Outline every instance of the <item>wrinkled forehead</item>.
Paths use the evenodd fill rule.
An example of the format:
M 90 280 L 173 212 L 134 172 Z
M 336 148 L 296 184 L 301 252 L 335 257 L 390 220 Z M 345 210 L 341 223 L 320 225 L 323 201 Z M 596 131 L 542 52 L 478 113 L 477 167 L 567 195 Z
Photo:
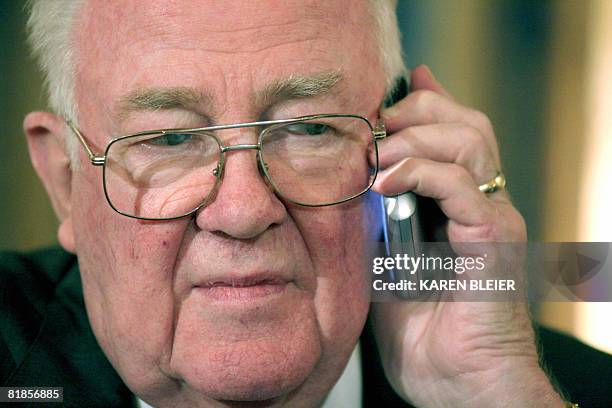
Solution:
M 323 29 L 328 35 L 336 31 L 338 18 L 354 24 L 350 19 L 356 16 L 362 8 L 362 0 L 344 1 L 306 1 L 300 0 L 268 1 L 166 0 L 154 0 L 150 1 L 130 0 L 111 2 L 93 0 L 86 3 L 81 14 L 85 45 L 101 45 L 115 52 L 127 47 L 149 41 L 188 48 L 201 48 L 229 52 L 253 52 L 263 48 L 273 46 L 275 42 L 298 40 L 322 34 Z M 279 31 L 286 33 L 286 38 L 276 38 Z M 347 9 L 339 6 L 343 4 L 354 12 L 346 13 Z
M 251 82 L 263 81 L 262 77 L 284 76 L 337 69 L 345 71 L 359 71 L 364 79 L 372 74 L 364 62 L 377 57 L 371 18 L 365 0 L 309 1 L 302 0 L 228 1 L 203 1 L 173 0 L 153 1 L 129 0 L 114 2 L 92 0 L 85 5 L 79 16 L 78 30 L 75 36 L 77 61 L 77 88 L 86 86 L 89 98 L 96 93 L 98 98 L 111 99 L 120 91 L 146 81 L 173 81 L 178 76 L 190 86 L 199 86 L 195 82 L 216 76 L 217 81 L 232 81 L 238 83 L 251 76 Z

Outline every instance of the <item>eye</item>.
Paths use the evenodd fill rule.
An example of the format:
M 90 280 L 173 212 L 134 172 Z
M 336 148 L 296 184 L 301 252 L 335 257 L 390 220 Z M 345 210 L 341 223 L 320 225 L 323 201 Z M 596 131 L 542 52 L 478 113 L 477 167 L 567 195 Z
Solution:
M 147 142 L 153 145 L 158 146 L 173 146 L 180 145 L 191 140 L 193 136 L 191 134 L 177 133 L 170 133 L 147 140 Z
M 331 127 L 325 124 L 319 123 L 295 123 L 295 124 L 286 125 L 286 129 L 290 132 L 294 134 L 303 135 L 318 136 L 323 134 L 331 130 Z

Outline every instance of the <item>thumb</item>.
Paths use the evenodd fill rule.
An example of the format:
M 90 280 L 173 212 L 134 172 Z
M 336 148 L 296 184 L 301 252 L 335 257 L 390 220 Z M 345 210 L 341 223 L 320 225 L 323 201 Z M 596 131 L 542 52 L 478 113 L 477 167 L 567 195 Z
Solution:
M 453 100 L 453 97 L 435 77 L 427 65 L 420 65 L 411 71 L 411 90 L 414 91 L 422 89 L 430 90 L 446 97 Z

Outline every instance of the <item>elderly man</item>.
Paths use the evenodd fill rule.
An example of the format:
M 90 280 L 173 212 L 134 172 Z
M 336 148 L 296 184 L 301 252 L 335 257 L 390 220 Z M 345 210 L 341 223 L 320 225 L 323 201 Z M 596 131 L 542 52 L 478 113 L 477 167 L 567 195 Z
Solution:
M 393 1 L 150 1 L 34 0 L 30 17 L 31 42 L 46 75 L 53 113 L 32 112 L 23 121 L 32 159 L 60 220 L 58 235 L 62 248 L 78 258 L 54 252 L 41 254 L 34 260 L 12 259 L 14 270 L 31 271 L 11 274 L 12 302 L 3 347 L 13 359 L 2 368 L 4 386 L 62 386 L 68 406 L 123 406 L 135 403 L 159 407 L 258 406 L 314 407 L 323 405 L 343 372 L 363 330 L 370 305 L 370 274 L 364 266 L 375 218 L 368 189 L 388 196 L 409 190 L 436 199 L 447 219 L 446 230 L 451 243 L 525 241 L 525 224 L 503 190 L 485 195 L 478 188 L 496 177 L 500 164 L 493 130 L 485 115 L 457 104 L 424 66 L 411 74 L 412 93 L 387 110 L 380 109 L 395 80 L 404 74 Z M 402 400 L 419 407 L 567 406 L 541 367 L 526 306 L 519 303 L 393 303 L 377 304 L 372 310 L 373 331 L 388 380 Z M 367 405 L 375 395 L 383 406 L 400 402 L 367 365 L 348 386 L 363 383 Z

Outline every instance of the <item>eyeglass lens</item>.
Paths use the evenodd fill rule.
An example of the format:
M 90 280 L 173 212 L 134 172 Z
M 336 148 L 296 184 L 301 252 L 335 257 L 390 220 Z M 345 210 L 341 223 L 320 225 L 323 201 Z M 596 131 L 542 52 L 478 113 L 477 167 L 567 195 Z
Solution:
M 163 219 L 179 217 L 191 213 L 209 199 L 217 185 L 222 153 L 218 140 L 223 141 L 234 128 L 207 132 L 162 133 L 116 139 L 107 149 L 104 173 L 105 192 L 111 205 L 119 212 L 140 218 Z M 274 125 L 261 130 L 261 149 L 259 159 L 265 163 L 264 171 L 269 181 L 281 196 L 298 204 L 313 205 L 333 204 L 359 194 L 369 187 L 374 173 L 368 163 L 368 150 L 373 143 L 371 128 L 363 118 L 351 117 L 322 117 L 314 119 Z

